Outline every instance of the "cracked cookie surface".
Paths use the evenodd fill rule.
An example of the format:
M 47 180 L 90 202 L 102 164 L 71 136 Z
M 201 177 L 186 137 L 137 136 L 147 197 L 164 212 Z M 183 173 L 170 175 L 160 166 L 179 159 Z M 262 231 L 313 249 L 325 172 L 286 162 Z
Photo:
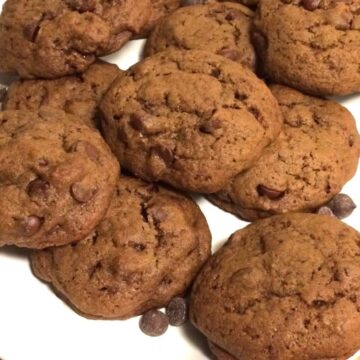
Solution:
M 333 217 L 310 214 L 287 214 L 259 221 L 233 234 L 228 241 L 207 263 L 198 276 L 193 287 L 190 306 L 190 317 L 195 326 L 212 341 L 237 359 L 260 360 L 280 359 L 294 360 L 317 359 L 344 359 L 353 354 L 360 346 L 359 334 L 360 328 L 360 233 Z
M 205 218 L 196 204 L 188 197 L 172 190 L 129 177 L 121 177 L 107 214 L 91 235 L 77 244 L 35 252 L 32 257 L 33 270 L 37 276 L 48 282 L 82 314 L 89 317 L 113 319 L 124 319 L 141 314 L 151 309 L 166 306 L 172 298 L 183 293 L 210 254 L 211 236 Z
M 260 154 L 263 148 L 276 138 L 282 125 L 282 117 L 276 100 L 263 82 L 256 77 L 251 71 L 236 63 L 218 55 L 200 51 L 188 51 L 173 50 L 157 54 L 140 62 L 115 81 L 100 104 L 103 119 L 102 126 L 105 138 L 123 166 L 139 177 L 149 181 L 164 181 L 178 188 L 199 192 L 214 192 L 223 189 L 232 177 L 250 166 Z
M 250 37 L 250 32 L 254 15 L 253 11 L 243 5 L 232 3 L 216 3 L 204 5 L 190 6 L 179 9 L 169 16 L 161 20 L 151 34 L 146 44 L 145 53 L 149 56 L 161 51 L 171 48 L 187 50 L 204 50 L 218 54 L 240 63 L 254 71 L 256 67 L 256 55 Z
M 284 117 L 284 128 L 277 140 L 264 150 L 260 158 L 253 167 L 234 178 L 223 191 L 209 197 L 210 200 L 220 207 L 250 221 L 276 214 L 287 212 L 311 212 L 326 203 L 339 192 L 345 183 L 353 177 L 357 168 L 360 151 L 360 138 L 356 128 L 355 120 L 349 111 L 335 102 L 304 95 L 297 91 L 283 86 L 273 85 L 270 89 L 278 101 Z
M 259 57 L 262 58 L 264 72 L 272 81 L 285 84 L 306 92 L 317 95 L 344 95 L 360 92 L 360 0 L 341 1 L 329 0 L 310 1 L 290 0 L 268 0 L 260 3 L 255 21 L 254 38 Z
M 69 76 L 57 79 L 41 80 L 20 80 L 11 84 L 3 103 L 3 110 L 22 110 L 37 111 L 40 107 L 47 106 L 62 110 L 67 113 L 83 119 L 89 126 L 96 127 L 98 120 L 96 114 L 98 105 L 101 99 L 111 84 L 121 72 L 116 65 L 98 61 L 90 66 L 84 73 L 77 76 Z
M 32 248 L 41 248 L 66 244 L 83 238 L 90 233 L 105 213 L 110 202 L 119 174 L 119 165 L 98 132 L 61 111 L 43 107 L 39 112 L 19 111 L 4 111 L 0 113 L 0 186 L 1 190 L 0 205 L 0 246 L 9 245 Z
M 125 43 L 142 30 L 150 14 L 150 0 L 117 0 L 113 1 L 95 0 L 6 0 L 0 19 L 0 72 L 17 72 L 22 78 L 32 78 L 36 77 L 53 78 L 85 71 L 96 59 L 96 57 L 111 53 L 121 48 Z

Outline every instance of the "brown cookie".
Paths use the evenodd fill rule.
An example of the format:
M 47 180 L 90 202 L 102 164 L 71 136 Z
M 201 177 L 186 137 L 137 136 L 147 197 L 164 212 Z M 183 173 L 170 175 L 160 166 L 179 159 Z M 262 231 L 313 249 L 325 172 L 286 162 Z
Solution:
M 146 44 L 145 53 L 148 56 L 167 49 L 200 50 L 204 50 L 218 54 L 240 63 L 254 71 L 256 67 L 256 58 L 255 51 L 251 42 L 250 35 L 254 14 L 254 12 L 245 6 L 238 4 L 225 2 L 227 3 L 217 3 L 204 5 L 190 6 L 179 9 L 169 16 L 162 19 L 151 34 Z
M 211 236 L 205 218 L 196 204 L 184 195 L 171 190 L 128 177 L 121 177 L 107 214 L 91 235 L 77 244 L 35 252 L 32 257 L 33 270 L 37 276 L 48 282 L 82 315 L 93 318 L 116 319 L 124 319 L 141 314 L 150 309 L 166 306 L 173 297 L 183 293 L 210 254 L 210 246 Z
M 17 72 L 22 78 L 32 78 L 36 77 L 53 78 L 85 71 L 96 59 L 96 57 L 111 53 L 119 49 L 132 37 L 140 32 L 150 16 L 150 0 L 131 0 L 113 1 L 91 0 L 6 0 L 0 19 L 0 72 Z
M 67 113 L 80 117 L 90 126 L 96 127 L 98 120 L 96 116 L 98 104 L 106 91 L 114 80 L 121 72 L 116 65 L 109 64 L 101 61 L 98 61 L 90 66 L 84 73 L 77 76 L 69 76 L 57 79 L 45 80 L 22 80 L 12 83 L 3 104 L 3 110 L 23 110 L 36 111 L 43 106 L 48 106 L 65 111 Z
M 282 125 L 282 117 L 276 100 L 263 82 L 250 71 L 239 64 L 209 52 L 169 50 L 155 55 L 140 62 L 115 81 L 105 96 L 100 106 L 104 121 L 102 125 L 105 138 L 123 166 L 138 176 L 149 181 L 164 181 L 178 188 L 205 193 L 214 192 L 224 188 L 232 177 L 250 166 L 263 150 L 278 134 Z
M 148 34 L 155 26 L 160 19 L 170 14 L 178 8 L 179 8 L 181 4 L 181 0 L 151 0 L 151 11 L 149 19 L 147 24 L 143 30 L 141 36 L 147 36 Z
M 283 86 L 276 85 L 269 87 L 278 101 L 284 116 L 284 127 L 283 132 L 276 141 L 267 148 L 252 168 L 235 177 L 223 191 L 208 198 L 222 208 L 250 221 L 271 215 L 289 212 L 312 212 L 326 203 L 338 193 L 346 182 L 352 178 L 356 171 L 360 152 L 360 138 L 356 128 L 355 120 L 349 111 L 335 102 L 304 95 L 297 91 Z
M 119 165 L 98 132 L 61 111 L 43 107 L 39 112 L 19 111 L 8 111 L 0 112 L 0 182 L 1 189 L 0 206 L 0 246 L 11 245 L 32 248 L 41 248 L 66 244 L 83 238 L 90 233 L 106 212 L 118 178 Z
M 224 2 L 228 2 L 239 3 L 247 6 L 254 7 L 258 5 L 259 0 L 181 0 L 181 5 L 183 6 L 198 5 L 211 3 Z
M 344 95 L 360 92 L 360 0 L 343 1 L 331 0 L 268 0 L 261 2 L 255 20 L 255 27 L 254 38 L 259 54 L 262 59 L 265 74 L 272 80 L 315 95 Z
M 360 346 L 359 332 L 360 328 L 360 233 L 333 217 L 310 214 L 286 214 L 259 221 L 233 234 L 228 241 L 207 263 L 198 276 L 193 287 L 190 305 L 190 317 L 194 325 L 219 347 L 237 359 L 258 360 L 273 360 L 345 359 L 354 353 Z

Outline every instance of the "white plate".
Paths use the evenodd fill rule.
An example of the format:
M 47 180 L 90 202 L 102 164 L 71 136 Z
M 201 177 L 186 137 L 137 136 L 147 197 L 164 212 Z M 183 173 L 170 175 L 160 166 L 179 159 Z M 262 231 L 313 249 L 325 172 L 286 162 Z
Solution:
M 12 248 L 0 249 L 0 359 L 5 360 L 126 360 L 130 359 L 157 360 L 205 360 L 210 359 L 205 340 L 189 325 L 179 328 L 170 327 L 166 334 L 158 338 L 151 338 L 142 334 L 138 327 L 138 318 L 125 321 L 110 321 L 88 320 L 79 316 L 67 306 L 44 284 L 39 281 L 32 275 L 25 251 Z M 199 203 L 208 221 L 213 237 L 213 249 L 217 249 L 233 232 L 248 224 L 213 206 L 203 198 Z M 144 44 L 142 40 L 129 42 L 119 53 L 106 57 L 108 61 L 116 63 L 120 68 L 125 69 L 138 61 Z M 360 230 L 360 172 L 342 190 L 350 195 L 359 207 L 345 222 Z M 357 119 L 359 129 L 360 127 L 360 95 L 341 99 L 340 102 L 350 110 Z M 8 80 L 0 77 L 0 83 Z

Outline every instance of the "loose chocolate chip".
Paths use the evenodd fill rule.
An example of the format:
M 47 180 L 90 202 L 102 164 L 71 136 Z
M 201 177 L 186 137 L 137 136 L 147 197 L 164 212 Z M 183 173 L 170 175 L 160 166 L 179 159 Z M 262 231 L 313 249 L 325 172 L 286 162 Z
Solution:
M 353 212 L 356 207 L 356 205 L 353 201 L 348 195 L 344 194 L 338 194 L 326 205 L 333 211 L 334 215 L 340 219 L 341 219 L 348 217 Z
M 235 61 L 239 59 L 241 55 L 239 51 L 235 49 L 234 49 L 225 48 L 218 51 L 217 54 L 227 58 L 231 60 Z
M 44 220 L 37 216 L 28 216 L 21 219 L 20 218 L 19 224 L 20 230 L 23 235 L 29 237 L 35 234 L 40 228 Z
M 306 10 L 313 11 L 313 10 L 317 9 L 320 4 L 321 0 L 302 0 L 302 5 Z
M 205 3 L 205 0 L 181 0 L 181 6 L 187 6 L 196 5 L 200 5 Z
M 186 322 L 187 318 L 187 306 L 185 298 L 177 297 L 173 299 L 172 299 L 166 308 L 166 314 L 168 318 L 170 325 L 175 326 L 180 326 L 184 324 Z
M 265 196 L 271 200 L 278 200 L 284 196 L 285 192 L 283 191 L 278 190 L 270 188 L 260 184 L 260 185 L 257 186 L 257 191 L 260 196 Z
M 139 325 L 140 328 L 143 333 L 149 336 L 159 336 L 165 333 L 168 328 L 169 322 L 167 316 L 163 313 L 158 310 L 150 310 L 143 315 L 140 320 Z
M 29 41 L 34 42 L 38 33 L 40 29 L 39 22 L 34 23 L 30 24 L 29 24 L 24 27 L 23 32 L 25 38 Z
M 153 147 L 152 150 L 153 151 L 161 158 L 164 160 L 164 161 L 168 166 L 171 165 L 174 159 L 174 155 L 172 151 L 168 146 L 160 144 Z
M 317 214 L 322 215 L 333 216 L 333 217 L 335 216 L 331 209 L 330 208 L 326 206 L 324 206 L 320 207 L 317 211 Z
M 27 188 L 27 192 L 30 196 L 47 197 L 50 186 L 50 185 L 46 180 L 40 179 L 36 179 L 34 180 L 28 184 Z
M 5 99 L 7 92 L 7 87 L 3 85 L 0 84 L 0 102 L 1 102 Z
M 85 186 L 80 183 L 75 183 L 71 185 L 70 189 L 70 193 L 73 198 L 78 202 L 81 203 L 85 203 L 91 200 L 95 193 L 94 189 L 90 189 L 85 187 Z
M 215 133 L 214 132 L 222 127 L 222 124 L 220 120 L 215 118 L 216 119 L 211 119 L 201 124 L 199 130 L 204 133 L 211 134 Z

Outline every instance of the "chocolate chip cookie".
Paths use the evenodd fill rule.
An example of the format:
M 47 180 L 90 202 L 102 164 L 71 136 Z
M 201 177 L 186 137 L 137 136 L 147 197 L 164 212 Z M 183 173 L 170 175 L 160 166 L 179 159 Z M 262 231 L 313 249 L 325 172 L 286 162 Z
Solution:
M 151 0 L 151 11 L 149 19 L 147 24 L 143 30 L 142 32 L 142 36 L 147 36 L 149 32 L 153 29 L 158 21 L 165 16 L 169 15 L 170 14 L 178 8 L 179 8 L 181 4 L 181 0 Z
M 140 32 L 150 16 L 150 0 L 131 0 L 113 1 L 91 0 L 6 0 L 0 19 L 0 72 L 17 72 L 22 78 L 32 78 L 36 77 L 53 78 L 85 71 L 96 59 L 96 57 L 111 53 L 119 49 L 132 37 Z
M 129 177 L 121 177 L 107 214 L 90 236 L 75 244 L 35 252 L 32 258 L 32 266 L 36 275 L 47 282 L 79 312 L 85 316 L 93 318 L 116 319 L 125 319 L 168 304 L 173 297 L 183 293 L 210 254 L 210 244 L 211 236 L 205 218 L 196 204 L 189 198 L 177 192 Z
M 181 5 L 184 6 L 198 5 L 203 4 L 221 2 L 231 2 L 243 4 L 247 6 L 254 7 L 258 4 L 259 0 L 181 0 Z
M 282 125 L 282 117 L 276 100 L 263 82 L 250 71 L 237 63 L 215 54 L 195 50 L 189 51 L 171 50 L 166 52 L 159 53 L 138 63 L 115 81 L 100 104 L 103 120 L 102 124 L 104 136 L 123 166 L 139 177 L 149 181 L 164 181 L 178 188 L 205 193 L 214 192 L 224 188 L 232 177 L 250 166 L 263 150 L 278 134 Z
M 254 14 L 254 12 L 245 6 L 238 4 L 225 2 L 227 3 L 220 3 L 183 7 L 159 22 L 146 43 L 145 54 L 150 55 L 171 48 L 189 50 L 204 50 L 218 54 L 240 63 L 252 70 L 256 69 L 256 57 L 254 48 L 251 42 L 250 35 Z
M 360 327 L 360 233 L 333 217 L 311 214 L 286 214 L 259 221 L 233 234 L 228 241 L 207 263 L 197 278 L 193 287 L 190 306 L 190 316 L 194 325 L 219 347 L 223 349 L 236 359 L 258 360 L 279 359 L 295 360 L 316 359 L 346 359 L 360 347 L 359 331 Z
M 80 117 L 90 126 L 96 126 L 98 121 L 97 116 L 97 106 L 106 91 L 114 80 L 121 72 L 116 65 L 109 64 L 104 62 L 98 61 L 90 66 L 84 73 L 77 76 L 69 76 L 57 79 L 43 80 L 22 80 L 12 83 L 3 104 L 3 110 L 24 110 L 35 111 L 44 106 L 48 106 L 63 110 L 67 113 Z
M 343 1 L 329 0 L 268 0 L 260 3 L 255 22 L 254 40 L 263 64 L 265 74 L 272 80 L 315 95 L 344 95 L 360 92 L 360 2 L 356 0 Z
M 360 139 L 353 116 L 341 105 L 331 101 L 304 95 L 297 91 L 283 86 L 276 85 L 270 87 L 280 106 L 284 116 L 284 126 L 283 131 L 279 138 L 264 151 L 261 157 L 252 168 L 235 177 L 224 190 L 208 198 L 217 205 L 250 221 L 275 214 L 290 212 L 311 212 L 326 203 L 338 193 L 346 182 L 352 178 L 356 171 L 360 152 Z
M 50 108 L 43 108 L 37 112 L 21 111 L 0 111 L 0 185 L 1 189 L 0 206 L 0 246 L 11 245 L 32 248 L 41 248 L 66 244 L 83 238 L 88 235 L 104 215 L 109 205 L 118 178 L 119 168 L 118 163 L 97 131 L 61 111 Z

